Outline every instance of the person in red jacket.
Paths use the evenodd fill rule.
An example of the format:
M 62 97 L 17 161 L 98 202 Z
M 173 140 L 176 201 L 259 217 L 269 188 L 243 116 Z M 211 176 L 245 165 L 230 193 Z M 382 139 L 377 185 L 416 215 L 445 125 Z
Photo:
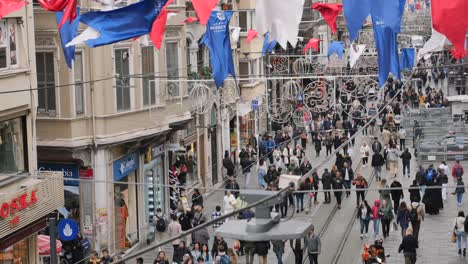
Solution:
M 462 177 L 464 173 L 464 169 L 462 165 L 461 165 L 459 160 L 458 159 L 454 165 L 453 164 L 452 171 L 452 176 L 454 184 L 456 185 L 458 181 L 458 177 Z M 454 195 L 455 195 L 455 191 L 451 193 Z

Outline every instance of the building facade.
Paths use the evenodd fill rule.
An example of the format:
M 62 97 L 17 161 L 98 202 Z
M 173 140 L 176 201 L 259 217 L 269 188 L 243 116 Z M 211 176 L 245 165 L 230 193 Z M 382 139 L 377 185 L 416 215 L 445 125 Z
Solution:
M 20 10 L 3 17 L 0 21 L 0 194 L 0 261 L 7 263 L 39 263 L 39 253 L 37 248 L 38 232 L 46 227 L 48 215 L 64 205 L 64 194 L 62 173 L 45 171 L 37 174 L 36 132 L 35 115 L 38 95 L 36 77 L 36 73 L 33 10 L 32 5 L 27 5 Z

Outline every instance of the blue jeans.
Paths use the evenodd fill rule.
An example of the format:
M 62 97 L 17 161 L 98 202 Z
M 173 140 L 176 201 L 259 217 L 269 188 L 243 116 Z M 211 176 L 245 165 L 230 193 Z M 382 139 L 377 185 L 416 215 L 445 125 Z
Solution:
M 466 233 L 463 231 L 456 231 L 457 241 L 457 245 L 458 249 L 462 249 L 461 245 L 463 240 L 463 249 L 467 248 L 466 247 L 467 241 Z
M 369 225 L 370 220 L 366 220 L 360 219 L 360 234 L 363 235 L 365 230 L 365 234 L 367 234 L 368 233 Z
M 349 196 L 350 193 L 349 189 L 350 191 L 351 185 L 351 180 L 344 180 L 343 183 L 345 187 L 346 191 L 346 195 Z
M 304 208 L 304 193 L 297 193 L 296 195 L 295 193 L 296 201 L 296 208 L 297 210 L 301 210 L 301 212 Z
M 278 263 L 277 261 L 278 264 L 283 264 L 282 257 L 283 253 L 281 252 L 275 252 L 277 259 Z
M 457 193 L 457 200 L 458 204 L 461 204 L 462 203 L 463 193 Z
M 375 220 L 371 220 L 373 221 L 374 237 L 374 238 L 378 236 L 379 232 L 380 219 L 373 219 Z

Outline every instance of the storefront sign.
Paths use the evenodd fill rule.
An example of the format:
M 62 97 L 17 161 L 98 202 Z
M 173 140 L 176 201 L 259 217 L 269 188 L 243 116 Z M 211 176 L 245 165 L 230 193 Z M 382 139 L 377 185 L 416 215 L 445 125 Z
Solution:
M 83 233 L 86 235 L 92 235 L 93 233 L 93 227 L 92 222 L 91 215 L 85 215 L 84 218 L 83 229 Z
M 0 238 L 6 237 L 18 231 L 23 232 L 23 228 L 43 218 L 58 208 L 64 206 L 64 186 L 63 181 L 56 179 L 61 177 L 61 173 L 57 172 L 43 172 L 40 174 L 47 179 L 39 180 L 26 179 L 19 183 L 24 187 L 16 191 L 9 186 L 0 187 L 0 193 L 4 193 L 0 197 Z M 31 235 L 29 233 L 24 236 Z
M 172 144 L 168 144 L 168 148 L 166 148 L 170 151 L 178 151 L 180 148 L 180 144 L 176 143 L 170 143 Z
M 38 170 L 41 171 L 58 171 L 63 172 L 64 181 L 64 185 L 69 186 L 79 186 L 79 181 L 75 180 L 67 180 L 67 178 L 70 179 L 79 179 L 79 175 L 80 175 L 78 166 L 76 165 L 65 164 L 45 163 L 39 163 L 38 166 Z
M 84 169 L 80 169 L 79 172 L 79 177 L 82 179 L 93 179 L 94 177 L 94 172 L 92 168 L 86 168 Z
M 120 180 L 139 168 L 139 162 L 138 153 L 136 152 L 127 156 L 114 162 L 113 166 L 114 178 L 115 182 Z
M 109 222 L 109 218 L 108 209 L 106 208 L 97 208 L 96 211 L 97 216 L 98 220 L 98 224 L 100 225 L 104 224 L 108 224 Z
M 158 156 L 164 153 L 164 145 L 158 145 L 160 146 L 153 147 L 152 150 L 152 159 L 154 159 Z
M 9 216 L 11 216 L 11 222 L 12 226 L 18 225 L 20 221 L 20 215 L 15 215 L 16 213 L 21 211 L 31 206 L 34 206 L 37 202 L 36 189 L 28 193 L 25 193 L 15 198 L 10 201 L 3 202 L 0 206 L 0 218 L 5 219 Z
M 237 141 L 237 134 L 236 132 L 232 132 L 231 134 L 230 132 L 230 143 L 231 147 L 237 147 L 238 142 Z
M 77 223 L 73 220 L 71 219 L 64 219 L 59 222 L 58 227 L 58 233 L 61 240 L 66 241 L 71 241 L 75 239 L 77 237 L 79 230 Z

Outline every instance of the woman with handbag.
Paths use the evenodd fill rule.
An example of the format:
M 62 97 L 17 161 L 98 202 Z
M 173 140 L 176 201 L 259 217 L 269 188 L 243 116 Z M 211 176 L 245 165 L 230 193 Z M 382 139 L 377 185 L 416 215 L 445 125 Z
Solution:
M 390 224 L 394 217 L 392 208 L 390 204 L 384 199 L 382 202 L 381 209 L 380 207 L 379 213 L 381 216 L 382 227 L 383 235 L 384 239 L 388 237 L 389 235 L 390 228 Z
M 456 236 L 457 245 L 458 251 L 458 255 L 462 255 L 462 241 L 463 243 L 463 256 L 466 256 L 466 248 L 467 240 L 465 231 L 464 227 L 465 223 L 465 215 L 463 211 L 459 211 L 458 216 L 454 221 L 454 226 L 453 231 Z

